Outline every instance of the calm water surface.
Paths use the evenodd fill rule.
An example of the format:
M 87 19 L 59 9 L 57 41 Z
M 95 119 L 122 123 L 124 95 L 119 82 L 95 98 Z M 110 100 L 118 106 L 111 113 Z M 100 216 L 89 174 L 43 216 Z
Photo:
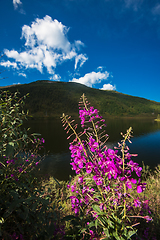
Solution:
M 127 129 L 131 126 L 133 129 L 133 133 L 132 144 L 128 144 L 130 149 L 130 153 L 137 153 L 139 157 L 135 157 L 132 159 L 142 165 L 142 161 L 147 165 L 153 168 L 158 164 L 160 164 L 160 122 L 156 122 L 152 120 L 140 119 L 106 119 L 107 126 L 106 129 L 106 133 L 109 134 L 109 140 L 107 141 L 107 145 L 110 149 L 117 145 L 117 142 L 121 140 L 121 132 L 125 133 Z M 61 180 L 67 180 L 69 175 L 74 174 L 70 167 L 70 162 L 69 141 L 66 133 L 62 127 L 61 121 L 58 119 L 33 119 L 28 121 L 23 125 L 30 127 L 32 132 L 41 133 L 41 137 L 45 138 L 45 153 L 47 154 L 44 161 L 40 165 L 40 173 L 44 176 L 53 176 Z

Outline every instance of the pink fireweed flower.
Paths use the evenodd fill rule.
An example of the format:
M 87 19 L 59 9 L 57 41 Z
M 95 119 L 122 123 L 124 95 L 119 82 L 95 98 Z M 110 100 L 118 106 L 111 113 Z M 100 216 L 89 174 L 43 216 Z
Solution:
M 153 217 L 146 216 L 142 218 L 146 219 L 147 222 L 150 221 L 154 220 L 151 218 Z
M 141 207 L 141 203 L 138 198 L 136 199 L 134 199 L 134 201 L 133 205 L 136 207 Z
M 83 195 L 89 192 L 89 187 L 85 186 L 84 186 L 82 190 L 82 193 Z
M 132 189 L 132 184 L 136 184 L 137 182 L 137 180 L 132 178 L 130 178 L 123 176 L 125 177 L 121 177 L 119 178 L 121 182 L 122 181 L 126 183 L 125 184 L 128 189 Z
M 70 196 L 72 208 L 72 211 L 74 211 L 76 215 L 78 214 L 79 210 L 80 203 L 77 197 L 73 196 Z
M 135 171 L 138 177 L 141 177 L 141 173 L 142 169 L 141 167 L 137 167 L 137 169 Z
M 107 175 L 108 179 L 111 179 L 113 177 L 115 179 L 116 179 L 118 174 L 118 170 L 114 164 L 114 162 L 110 162 L 110 163 L 107 170 L 108 174 Z
M 127 163 L 127 164 L 131 169 L 132 173 L 134 170 L 139 178 L 141 175 L 142 168 L 138 166 L 140 165 L 139 164 L 134 162 L 132 160 Z
M 79 169 L 77 168 L 82 169 L 84 165 L 85 162 L 86 164 L 86 160 L 84 155 L 87 155 L 85 154 L 84 154 L 84 150 L 82 144 L 78 143 L 77 145 L 70 144 L 70 147 L 69 147 L 71 151 L 71 159 L 72 157 L 71 161 L 72 161 L 71 165 L 73 166 L 73 171 L 74 169 L 77 173 L 78 170 Z
M 93 176 L 93 180 L 95 181 L 97 185 L 102 185 L 103 183 L 103 178 L 98 176 Z
M 84 178 L 85 177 L 81 176 L 78 178 L 78 182 L 82 184 L 83 184 L 83 180 Z
M 80 170 L 74 162 L 70 163 L 71 166 L 72 164 L 72 169 L 76 171 L 76 174 L 79 174 L 80 172 Z
M 132 183 L 135 184 L 137 183 L 136 179 L 131 178 L 127 178 L 126 182 L 125 183 L 126 187 L 130 189 L 132 189 Z
M 93 168 L 93 164 L 91 162 L 87 162 L 86 165 L 86 171 L 89 175 L 91 173 Z
M 73 193 L 76 189 L 76 184 L 72 185 L 71 186 L 71 190 Z
M 98 158 L 103 158 L 103 155 L 100 148 L 98 149 L 96 149 L 96 153 Z
M 146 187 L 146 183 L 141 183 L 141 179 L 139 178 L 137 186 L 137 193 L 140 193 L 144 191 Z
M 84 197 L 84 201 L 87 206 L 89 202 L 89 198 L 86 194 Z
M 89 145 L 91 151 L 94 152 L 95 152 L 95 151 L 99 146 L 99 144 L 94 140 L 96 139 L 93 139 L 92 135 L 89 139 L 88 145 Z

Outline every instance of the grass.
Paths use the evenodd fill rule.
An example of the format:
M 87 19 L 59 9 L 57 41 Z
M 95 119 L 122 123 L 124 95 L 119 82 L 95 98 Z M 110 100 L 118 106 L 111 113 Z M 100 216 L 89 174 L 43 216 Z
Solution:
M 133 197 L 136 198 L 138 197 L 142 204 L 143 203 L 147 201 L 148 201 L 149 211 L 148 215 L 150 215 L 151 216 L 153 220 L 147 223 L 146 224 L 143 220 L 143 224 L 139 225 L 138 229 L 138 233 L 142 238 L 144 240 L 159 240 L 160 238 L 160 227 L 159 229 L 160 223 L 160 165 L 159 165 L 153 170 L 151 170 L 149 166 L 146 166 L 143 164 L 142 176 L 143 182 L 147 183 L 145 191 L 140 194 L 136 194 L 134 193 Z M 148 209 L 146 209 L 147 211 L 148 213 Z

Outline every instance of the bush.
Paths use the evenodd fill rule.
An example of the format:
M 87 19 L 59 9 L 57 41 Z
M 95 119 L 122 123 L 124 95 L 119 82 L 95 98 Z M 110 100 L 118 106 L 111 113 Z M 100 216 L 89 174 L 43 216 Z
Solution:
M 24 113 L 23 109 L 25 96 L 21 98 L 18 98 L 18 92 L 11 94 L 7 91 L 5 91 L 0 93 L 0 120 L 1 124 L 0 133 L 0 185 L 1 188 L 0 195 L 0 234 L 1 238 L 6 240 L 9 239 L 51 239 L 53 236 L 56 229 L 56 221 L 57 219 L 54 211 L 50 204 L 50 196 L 45 193 L 44 189 L 34 174 L 34 170 L 41 160 L 41 158 L 38 154 L 38 150 L 42 147 L 44 140 L 43 138 L 39 139 L 34 133 L 29 135 L 27 130 L 22 130 L 22 124 L 24 119 L 26 119 L 28 113 Z

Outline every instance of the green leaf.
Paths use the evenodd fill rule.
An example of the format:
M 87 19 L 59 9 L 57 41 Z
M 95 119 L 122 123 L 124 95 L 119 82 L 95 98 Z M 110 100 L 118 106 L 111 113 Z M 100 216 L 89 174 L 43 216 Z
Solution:
M 110 237 L 109 230 L 106 228 L 102 230 L 104 231 L 104 232 L 107 237 Z
M 100 213 L 101 211 L 99 207 L 100 206 L 93 204 L 95 205 L 92 205 L 93 210 L 97 212 L 98 213 Z M 104 212 L 102 212 L 102 213 L 103 213 Z
M 95 224 L 95 223 L 93 221 L 89 223 L 88 227 L 90 228 L 96 225 Z
M 136 234 L 137 231 L 135 230 L 130 230 L 128 233 L 128 238 L 129 238 L 135 234 Z
M 95 220 L 95 226 L 97 230 L 98 223 L 98 219 Z
M 114 227 L 115 227 L 113 222 L 111 221 L 109 217 L 108 218 L 106 217 L 100 217 L 101 220 L 105 226 L 109 225 L 108 226 L 114 229 Z
M 36 136 L 41 136 L 41 134 L 37 133 L 35 133 L 31 134 L 35 137 Z
M 113 232 L 113 236 L 114 236 L 116 240 L 124 240 L 124 238 L 119 237 L 117 233 L 118 232 Z

